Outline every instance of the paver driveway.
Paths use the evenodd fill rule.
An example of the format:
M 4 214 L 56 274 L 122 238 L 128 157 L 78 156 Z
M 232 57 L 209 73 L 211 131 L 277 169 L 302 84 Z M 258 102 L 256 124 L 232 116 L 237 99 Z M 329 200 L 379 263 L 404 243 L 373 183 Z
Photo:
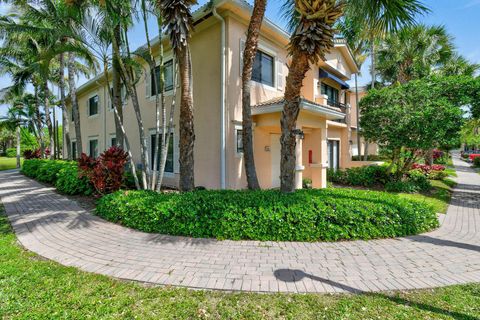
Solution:
M 83 270 L 121 278 L 160 284 L 210 289 L 274 292 L 349 292 L 423 288 L 470 282 L 480 282 L 480 176 L 459 160 L 455 159 L 459 184 L 455 191 L 452 203 L 440 229 L 423 235 L 396 239 L 331 243 L 298 243 L 242 241 L 238 242 L 165 236 L 134 231 L 105 221 L 80 208 L 76 203 L 35 182 L 15 172 L 0 172 L 0 196 L 20 242 L 28 249 L 65 265 L 74 266 Z

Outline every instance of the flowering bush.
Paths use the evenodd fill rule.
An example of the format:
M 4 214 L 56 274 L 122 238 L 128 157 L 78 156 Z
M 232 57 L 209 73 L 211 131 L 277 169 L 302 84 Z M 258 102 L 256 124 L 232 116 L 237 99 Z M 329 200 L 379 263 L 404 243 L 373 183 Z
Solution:
M 432 166 L 424 164 L 415 164 L 412 166 L 412 170 L 420 170 L 426 175 L 430 174 L 433 171 L 443 171 L 446 169 L 445 166 L 441 165 L 432 165 Z
M 90 157 L 85 154 L 82 154 L 79 160 L 80 177 L 87 177 L 93 185 L 98 194 L 103 194 L 111 193 L 119 190 L 123 183 L 125 167 L 128 158 L 128 154 L 120 148 L 113 146 L 100 155 L 97 159 Z

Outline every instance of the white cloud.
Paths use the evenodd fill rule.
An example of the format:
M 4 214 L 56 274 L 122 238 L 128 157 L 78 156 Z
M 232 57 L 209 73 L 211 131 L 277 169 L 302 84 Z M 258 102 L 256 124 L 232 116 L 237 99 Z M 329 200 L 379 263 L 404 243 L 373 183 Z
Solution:
M 480 0 L 472 0 L 468 2 L 467 1 L 467 5 L 466 3 L 463 8 L 466 9 L 473 7 L 478 6 L 480 5 Z

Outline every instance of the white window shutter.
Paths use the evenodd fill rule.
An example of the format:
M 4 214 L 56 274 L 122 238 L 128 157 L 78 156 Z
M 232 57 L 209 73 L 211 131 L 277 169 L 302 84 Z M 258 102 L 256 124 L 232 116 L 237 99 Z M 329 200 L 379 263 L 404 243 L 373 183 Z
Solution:
M 174 147 L 173 145 L 174 155 L 174 173 L 180 173 L 179 156 L 179 141 L 178 136 L 174 131 L 173 135 L 173 139 Z
M 148 68 L 145 76 L 145 82 L 146 94 L 146 98 L 150 98 L 151 94 L 151 90 L 150 86 L 151 82 L 151 71 L 149 67 L 146 68 Z
M 98 107 L 97 114 L 100 114 L 102 111 L 101 112 L 102 108 L 102 104 L 103 106 L 102 101 L 102 99 L 100 99 L 100 95 L 98 95 Z
M 245 47 L 245 40 L 241 39 L 240 40 L 240 50 L 239 54 L 240 60 L 240 77 L 242 76 L 243 68 L 243 58 Z
M 87 98 L 86 105 L 87 118 L 89 115 L 90 117 L 90 98 Z
M 276 69 L 277 75 L 277 89 L 283 92 L 285 84 L 284 83 L 284 63 L 280 60 L 277 59 L 276 64 L 277 62 L 277 67 L 276 65 L 277 71 Z

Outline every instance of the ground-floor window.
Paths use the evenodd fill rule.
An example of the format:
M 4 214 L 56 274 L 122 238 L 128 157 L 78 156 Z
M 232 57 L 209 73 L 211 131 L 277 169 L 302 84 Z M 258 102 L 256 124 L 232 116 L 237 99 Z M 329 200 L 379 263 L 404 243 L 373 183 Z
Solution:
M 243 149 L 243 130 L 238 128 L 236 128 L 236 151 L 237 155 L 238 155 L 242 154 L 244 150 Z
M 89 153 L 90 157 L 97 158 L 98 156 L 98 140 L 96 139 L 91 139 L 93 140 L 89 140 Z
M 111 137 L 111 142 L 110 140 L 111 143 L 112 148 L 113 146 L 117 146 L 117 141 L 116 137 Z
M 72 141 L 71 144 L 71 150 L 72 158 L 75 159 L 77 158 L 77 145 L 76 141 Z
M 340 169 L 339 168 L 339 151 L 340 141 L 336 140 L 328 140 L 328 157 L 329 169 L 336 170 Z
M 165 166 L 165 172 L 169 173 L 173 173 L 174 171 L 174 137 L 172 133 L 169 138 L 168 148 L 167 153 L 167 158 Z M 154 166 L 154 161 L 156 141 L 156 135 L 152 133 L 150 141 L 151 140 L 150 146 L 151 148 L 151 167 L 153 170 Z M 159 139 L 160 143 L 157 164 L 157 170 L 160 170 L 159 169 L 161 154 L 162 143 L 161 134 Z

